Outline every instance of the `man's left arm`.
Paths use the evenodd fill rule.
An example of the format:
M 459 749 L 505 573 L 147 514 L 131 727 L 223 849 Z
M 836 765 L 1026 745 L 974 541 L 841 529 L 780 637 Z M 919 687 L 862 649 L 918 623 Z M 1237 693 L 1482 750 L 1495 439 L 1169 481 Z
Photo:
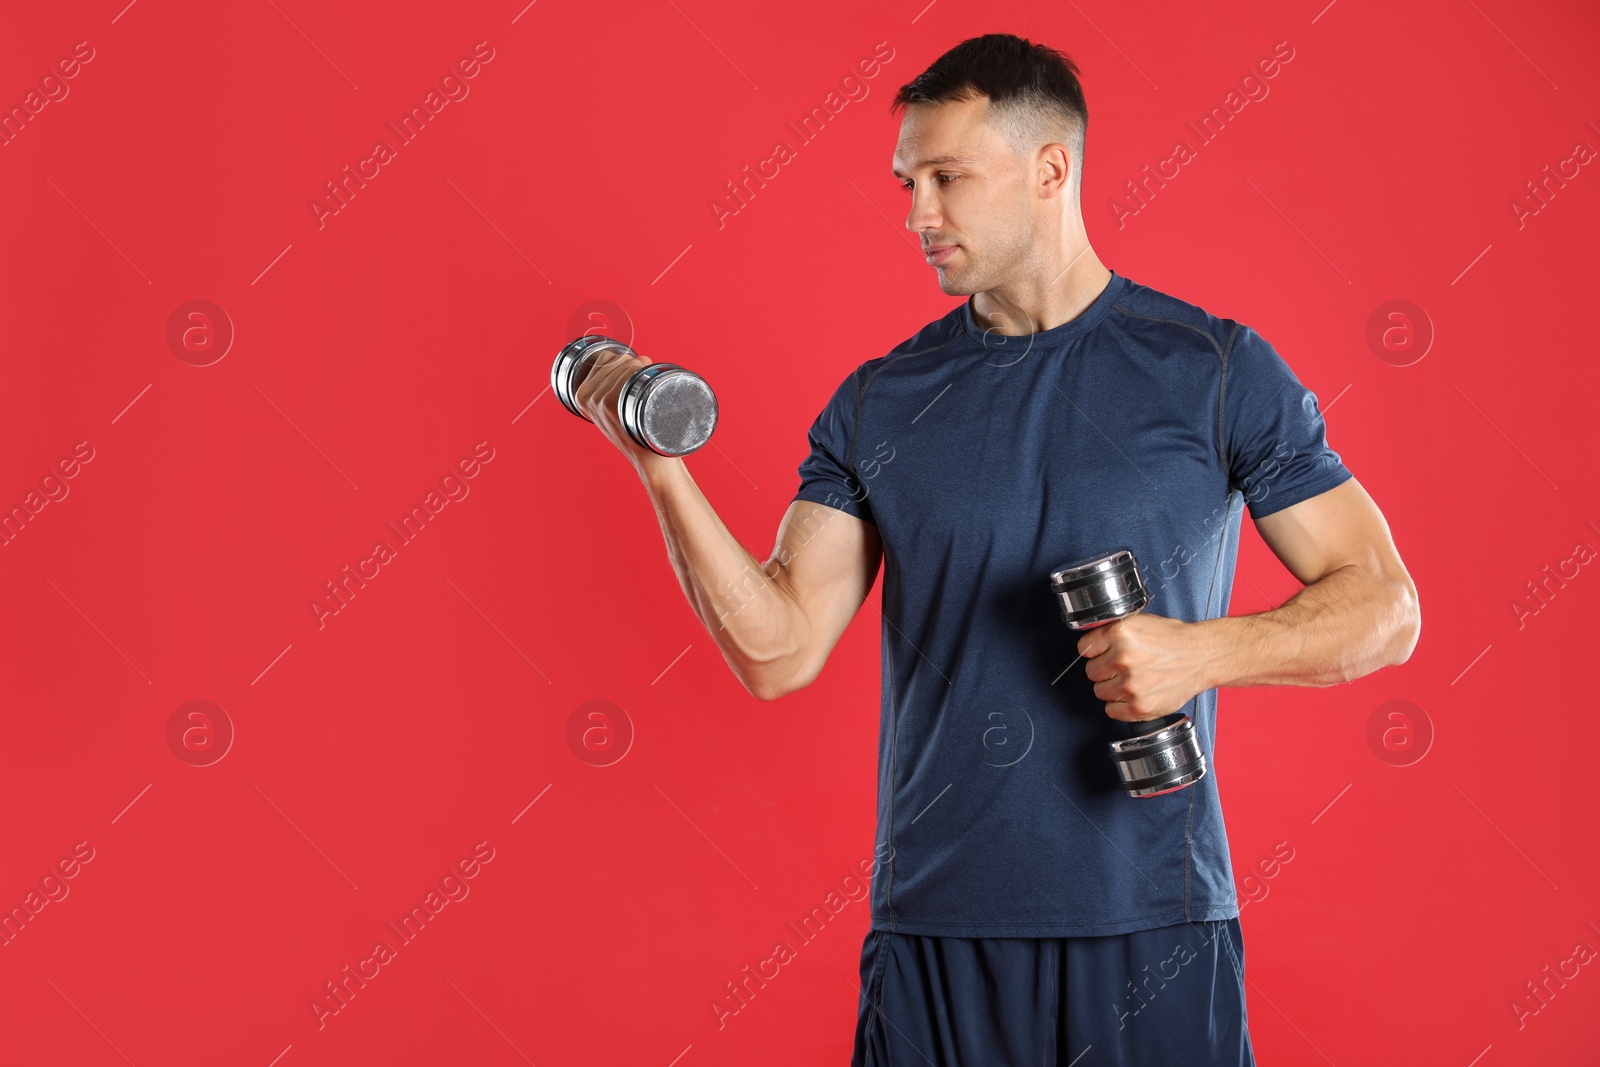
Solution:
M 1296 685 L 1329 687 L 1408 660 L 1420 634 L 1420 610 L 1416 589 L 1396 550 L 1386 520 L 1372 498 L 1353 477 L 1334 488 L 1254 521 L 1264 542 L 1305 587 L 1279 607 L 1257 614 L 1221 617 L 1196 623 L 1193 635 L 1207 651 L 1201 690 L 1222 686 Z
M 1087 659 L 1086 672 L 1109 717 L 1127 722 L 1156 718 L 1183 707 L 1197 693 L 1221 686 L 1299 685 L 1326 686 L 1348 681 L 1407 660 L 1421 632 L 1417 591 L 1398 555 L 1383 514 L 1353 476 L 1332 489 L 1254 520 L 1263 540 L 1305 587 L 1278 608 L 1251 615 L 1228 616 L 1192 623 L 1141 612 L 1090 630 L 1078 639 L 1078 652 Z

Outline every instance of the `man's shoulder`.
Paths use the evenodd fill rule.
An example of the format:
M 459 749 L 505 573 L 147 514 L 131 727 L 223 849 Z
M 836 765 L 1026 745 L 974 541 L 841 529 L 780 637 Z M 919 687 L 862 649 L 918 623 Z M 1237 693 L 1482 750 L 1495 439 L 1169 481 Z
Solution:
M 1201 306 L 1129 279 L 1112 307 L 1112 311 L 1121 317 L 1124 327 L 1145 330 L 1171 330 L 1181 339 L 1200 344 L 1222 358 L 1242 324 L 1233 319 L 1215 315 Z
M 869 359 L 858 365 L 853 373 L 858 382 L 863 385 L 879 370 L 899 360 L 910 356 L 931 354 L 945 350 L 965 339 L 962 322 L 963 301 L 942 315 L 926 323 L 883 355 Z

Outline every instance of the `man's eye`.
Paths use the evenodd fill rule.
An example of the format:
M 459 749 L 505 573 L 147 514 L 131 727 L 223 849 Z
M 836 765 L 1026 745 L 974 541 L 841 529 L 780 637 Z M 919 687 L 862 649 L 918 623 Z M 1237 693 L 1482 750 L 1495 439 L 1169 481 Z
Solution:
M 949 179 L 949 181 L 942 181 L 941 183 L 946 185 L 950 184 L 959 177 L 959 175 L 949 174 L 940 174 L 935 177 L 942 179 Z M 901 187 L 907 191 L 911 191 L 914 183 L 908 180 L 901 183 Z

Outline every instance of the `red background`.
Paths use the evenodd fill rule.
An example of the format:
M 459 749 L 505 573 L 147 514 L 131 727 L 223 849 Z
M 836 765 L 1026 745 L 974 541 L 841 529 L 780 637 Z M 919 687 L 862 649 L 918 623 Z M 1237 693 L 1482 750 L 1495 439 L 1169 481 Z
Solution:
M 1593 301 L 1600 178 L 1591 162 L 1520 223 L 1511 202 L 1582 143 L 1600 149 L 1596 11 L 1579 3 L 1109 4 L 636 3 L 317 4 L 112 1 L 17 8 L 0 38 L 0 102 L 15 105 L 81 40 L 95 55 L 0 153 L 6 220 L 0 504 L 18 506 L 81 440 L 94 455 L 0 553 L 6 723 L 0 754 L 0 905 L 16 907 L 80 840 L 95 854 L 0 952 L 0 1054 L 6 1063 L 136 1064 L 535 1063 L 845 1063 L 867 904 L 853 903 L 720 1030 L 708 1003 L 871 853 L 877 727 L 878 589 L 809 690 L 763 705 L 739 687 L 679 590 L 644 490 L 618 454 L 548 393 L 550 361 L 586 301 L 609 300 L 626 314 L 641 353 L 698 369 L 718 390 L 723 419 L 689 468 L 731 530 L 762 559 L 795 486 L 809 423 L 842 376 L 951 308 L 904 228 L 906 197 L 890 175 L 893 91 L 966 36 L 1007 30 L 1055 45 L 1081 62 L 1091 113 L 1083 206 L 1096 251 L 1120 273 L 1257 328 L 1322 400 L 1332 443 L 1382 508 L 1422 597 L 1423 636 L 1410 662 L 1337 688 L 1227 690 L 1215 762 L 1239 876 L 1285 841 L 1294 852 L 1244 909 L 1252 1036 L 1264 1064 L 1593 1063 L 1600 1045 L 1600 966 L 1584 966 L 1519 1025 L 1509 1001 L 1599 933 L 1600 887 L 1586 750 L 1597 578 L 1587 564 L 1520 625 L 1510 603 L 1548 566 L 1599 547 L 1593 334 L 1577 310 Z M 482 440 L 494 450 L 469 489 L 320 629 L 308 604 Z M 426 129 L 320 228 L 308 203 L 481 40 L 495 55 Z M 482 840 L 495 850 L 469 887 L 320 1029 L 309 1003 Z M 165 340 L 174 309 L 199 298 L 221 307 L 237 334 L 221 361 L 194 367 Z M 1368 319 L 1394 298 L 1419 304 L 1436 334 L 1424 359 L 1396 367 L 1367 343 Z M 598 698 L 621 706 L 635 737 L 619 763 L 591 766 L 567 743 L 574 709 Z M 193 699 L 218 704 L 237 735 L 220 762 L 191 766 L 166 739 L 175 709 Z M 1368 740 L 1369 719 L 1388 700 L 1412 701 L 1435 732 L 1421 761 L 1395 767 Z M 1275 607 L 1298 587 L 1247 524 L 1232 613 Z M 1283 40 L 1295 55 L 1212 144 L 1187 130 Z M 894 55 L 812 143 L 788 130 L 882 41 Z M 1198 155 L 1120 228 L 1110 203 L 1182 137 Z M 782 138 L 796 157 L 720 227 L 709 203 Z

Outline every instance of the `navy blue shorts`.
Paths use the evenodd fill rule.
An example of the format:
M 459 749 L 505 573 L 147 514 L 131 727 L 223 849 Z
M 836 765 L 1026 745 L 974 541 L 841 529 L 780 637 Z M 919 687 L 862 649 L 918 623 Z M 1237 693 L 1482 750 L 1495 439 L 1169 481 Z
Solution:
M 1254 1067 L 1245 1014 L 1243 942 L 1238 918 L 1166 926 L 1117 936 L 1052 938 L 957 938 L 868 931 L 860 963 L 861 988 L 852 1067 L 1166 1067 Z

